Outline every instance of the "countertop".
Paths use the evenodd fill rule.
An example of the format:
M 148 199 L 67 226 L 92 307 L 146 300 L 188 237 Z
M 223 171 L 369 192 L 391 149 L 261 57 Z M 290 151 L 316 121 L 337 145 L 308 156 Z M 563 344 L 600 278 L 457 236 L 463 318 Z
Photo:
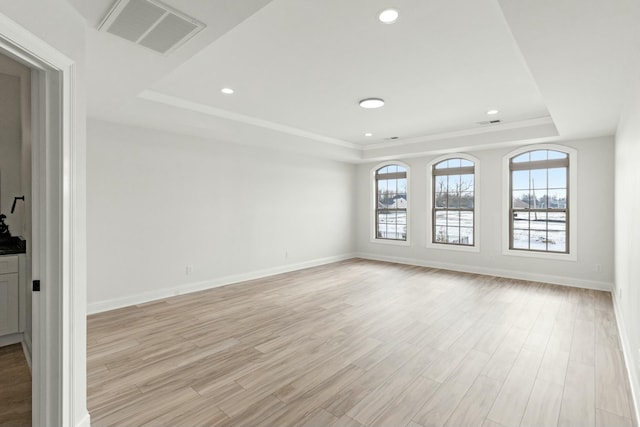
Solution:
M 22 237 L 16 236 L 12 236 L 9 241 L 0 242 L 0 256 L 4 255 L 19 254 L 26 253 L 26 241 Z

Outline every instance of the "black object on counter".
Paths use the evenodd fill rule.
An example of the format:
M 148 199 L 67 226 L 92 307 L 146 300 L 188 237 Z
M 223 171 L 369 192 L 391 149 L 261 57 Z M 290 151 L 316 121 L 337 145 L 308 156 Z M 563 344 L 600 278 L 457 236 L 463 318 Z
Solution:
M 6 215 L 2 214 L 0 214 L 0 244 L 6 241 L 9 241 L 12 237 L 7 224 L 5 224 Z
M 11 210 L 11 214 L 13 214 L 15 210 L 16 206 L 16 202 L 19 200 L 22 200 L 24 203 L 25 197 L 26 196 L 16 196 L 14 198 Z
M 4 222 L 6 215 L 0 213 L 0 255 L 17 254 L 26 253 L 26 241 L 20 237 L 11 235 L 8 225 Z

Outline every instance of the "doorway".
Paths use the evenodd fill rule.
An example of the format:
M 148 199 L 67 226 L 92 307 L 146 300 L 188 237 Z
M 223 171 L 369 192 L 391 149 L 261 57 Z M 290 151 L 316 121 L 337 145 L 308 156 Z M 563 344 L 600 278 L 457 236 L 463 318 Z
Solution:
M 84 209 L 84 140 L 77 130 L 84 128 L 76 109 L 76 67 L 73 61 L 4 15 L 0 14 L 0 53 L 28 67 L 31 75 L 31 125 L 29 129 L 32 146 L 31 201 L 31 279 L 35 282 L 27 284 L 29 288 L 39 282 L 41 290 L 32 292 L 32 426 L 90 426 L 89 417 L 86 408 L 86 296 L 85 285 L 86 279 Z
M 31 69 L 24 65 L 4 55 L 0 55 L 0 285 L 0 370 L 0 388 L 3 394 L 0 400 L 0 424 L 31 425 L 31 376 L 30 372 L 32 340 L 32 308 L 30 283 L 32 267 L 31 258 L 32 229 L 31 224 L 32 169 L 31 158 Z

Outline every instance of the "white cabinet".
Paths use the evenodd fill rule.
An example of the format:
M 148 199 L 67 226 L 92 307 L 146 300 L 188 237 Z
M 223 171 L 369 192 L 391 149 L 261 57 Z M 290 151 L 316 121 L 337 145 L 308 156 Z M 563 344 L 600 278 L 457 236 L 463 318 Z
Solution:
M 20 326 L 19 317 L 20 287 L 18 270 L 19 268 L 18 255 L 14 256 L 4 256 L 0 257 L 0 336 L 19 332 Z

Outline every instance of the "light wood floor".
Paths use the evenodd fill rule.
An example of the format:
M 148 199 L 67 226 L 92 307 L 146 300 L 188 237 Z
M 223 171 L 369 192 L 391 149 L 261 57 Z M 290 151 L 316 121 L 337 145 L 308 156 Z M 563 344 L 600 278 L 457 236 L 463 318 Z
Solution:
M 31 427 L 31 402 L 32 392 L 31 375 L 20 343 L 0 348 L 0 426 L 23 427 Z
M 632 426 L 631 400 L 610 295 L 602 292 L 362 260 L 353 260 L 90 316 L 88 322 L 88 403 L 94 426 L 408 426 L 413 427 L 450 426 L 510 427 L 515 426 Z

